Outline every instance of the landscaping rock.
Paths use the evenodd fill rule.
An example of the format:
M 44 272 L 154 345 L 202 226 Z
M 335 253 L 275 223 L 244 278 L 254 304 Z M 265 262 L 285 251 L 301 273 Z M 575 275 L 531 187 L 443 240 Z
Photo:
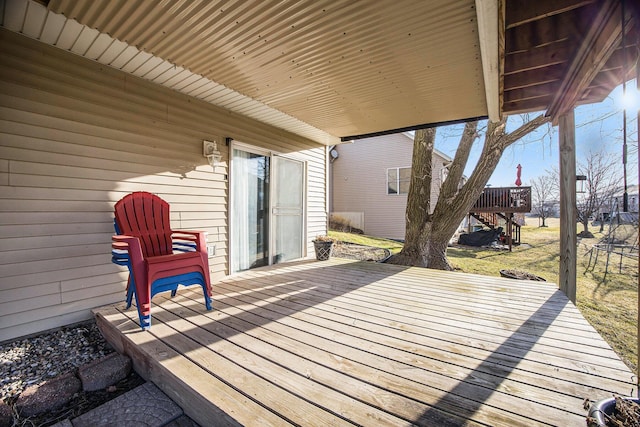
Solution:
M 0 427 L 7 427 L 12 426 L 13 422 L 13 413 L 9 405 L 2 400 L 0 400 Z
M 33 416 L 46 411 L 52 410 L 61 406 L 68 402 L 72 398 L 74 394 L 80 390 L 81 384 L 80 380 L 71 373 L 68 373 L 57 377 L 42 384 L 28 387 L 21 393 L 16 402 L 15 406 L 22 417 L 26 417 Z
M 104 389 L 127 377 L 131 370 L 131 361 L 129 357 L 121 355 L 117 353 L 113 353 L 103 358 L 96 360 L 88 364 L 81 367 L 78 372 L 78 376 L 82 382 L 83 391 L 95 391 Z

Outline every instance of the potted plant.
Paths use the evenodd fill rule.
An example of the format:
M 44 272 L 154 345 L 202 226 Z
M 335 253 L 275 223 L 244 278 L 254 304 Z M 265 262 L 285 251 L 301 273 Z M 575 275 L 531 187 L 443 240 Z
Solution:
M 621 397 L 617 396 L 610 398 L 601 400 L 591 405 L 587 419 L 587 426 L 592 427 L 623 426 L 636 426 L 640 420 L 640 400 L 632 397 Z
M 317 236 L 313 242 L 317 260 L 328 260 L 332 254 L 334 241 L 331 237 L 324 235 L 320 236 Z

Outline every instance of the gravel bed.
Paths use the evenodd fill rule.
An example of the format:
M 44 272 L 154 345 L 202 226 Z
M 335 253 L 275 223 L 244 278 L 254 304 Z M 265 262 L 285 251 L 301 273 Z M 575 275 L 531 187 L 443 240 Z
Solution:
M 114 351 L 101 335 L 94 321 L 89 321 L 53 330 L 39 335 L 0 344 L 0 398 L 6 402 L 16 397 L 27 387 L 34 384 L 40 384 L 61 374 L 75 371 L 78 367 L 109 354 Z

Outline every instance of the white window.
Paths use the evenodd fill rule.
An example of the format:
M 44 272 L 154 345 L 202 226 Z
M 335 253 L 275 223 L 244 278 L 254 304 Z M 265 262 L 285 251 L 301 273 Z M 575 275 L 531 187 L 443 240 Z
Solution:
M 406 167 L 404 168 L 391 168 L 387 169 L 387 194 L 393 195 L 398 194 L 408 194 L 411 177 L 411 167 Z

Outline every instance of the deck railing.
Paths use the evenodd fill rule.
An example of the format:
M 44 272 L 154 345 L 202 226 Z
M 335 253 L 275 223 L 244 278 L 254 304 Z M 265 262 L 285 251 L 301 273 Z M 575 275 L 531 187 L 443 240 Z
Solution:
M 531 187 L 490 187 L 484 189 L 482 193 L 470 211 L 476 213 L 487 212 L 518 213 L 531 212 Z

